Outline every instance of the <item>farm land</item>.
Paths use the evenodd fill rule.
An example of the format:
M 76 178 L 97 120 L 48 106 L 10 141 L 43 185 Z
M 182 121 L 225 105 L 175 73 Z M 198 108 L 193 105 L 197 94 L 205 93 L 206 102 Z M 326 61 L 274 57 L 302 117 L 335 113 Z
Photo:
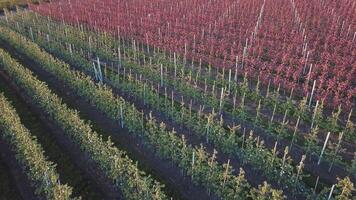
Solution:
M 37 2 L 14 8 L 15 2 L 4 4 L 0 24 L 0 199 L 182 199 L 275 200 L 288 199 L 355 200 L 356 160 L 355 102 L 356 88 L 356 2 L 351 0 L 178 0 L 128 0 L 53 0 Z

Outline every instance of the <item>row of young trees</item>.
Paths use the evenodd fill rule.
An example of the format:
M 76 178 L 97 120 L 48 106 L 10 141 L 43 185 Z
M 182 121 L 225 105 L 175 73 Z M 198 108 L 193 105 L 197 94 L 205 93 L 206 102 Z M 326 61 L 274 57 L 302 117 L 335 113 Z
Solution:
M 3 29 L 1 31 L 3 40 L 12 45 L 18 51 L 35 61 L 40 67 L 52 74 L 71 88 L 79 95 L 88 100 L 100 110 L 113 120 L 119 122 L 121 126 L 125 127 L 133 134 L 146 138 L 147 142 L 154 148 L 161 157 L 170 159 L 186 172 L 192 178 L 193 182 L 202 185 L 209 191 L 224 199 L 236 199 L 237 196 L 244 197 L 255 194 L 256 189 L 251 187 L 245 179 L 243 169 L 236 175 L 229 162 L 222 164 L 218 163 L 216 159 L 216 153 L 209 155 L 203 146 L 193 147 L 187 143 L 187 139 L 183 137 L 178 137 L 174 130 L 168 131 L 163 123 L 157 123 L 155 119 L 150 115 L 145 118 L 142 112 L 138 111 L 133 104 L 125 101 L 121 97 L 116 97 L 108 87 L 100 84 L 96 84 L 88 77 L 81 73 L 70 70 L 68 65 L 54 58 L 50 55 L 42 51 L 39 47 L 12 31 Z M 283 199 L 283 193 L 278 190 L 272 189 L 268 194 L 277 199 Z
M 83 152 L 87 153 L 90 157 L 100 168 L 103 172 L 123 194 L 126 199 L 165 199 L 169 198 L 162 191 L 163 186 L 155 180 L 137 168 L 137 166 L 125 153 L 114 146 L 110 139 L 104 141 L 101 136 L 91 129 L 90 125 L 84 122 L 79 116 L 78 112 L 70 109 L 63 103 L 59 97 L 52 93 L 48 87 L 34 76 L 31 71 L 19 64 L 6 53 L 2 53 L 2 66 L 7 73 L 14 81 L 18 86 L 25 90 L 32 100 L 46 112 L 52 120 L 56 122 L 64 131 L 80 148 Z M 41 65 L 46 65 L 42 62 L 49 60 L 49 55 L 45 53 L 37 47 L 27 42 L 24 38 L 13 32 L 3 27 L 0 27 L 0 39 L 23 53 L 31 53 L 33 57 L 37 58 Z M 83 80 L 84 83 L 90 80 Z M 87 88 L 83 85 L 83 89 Z
M 5 97 L 3 94 L 0 94 L 0 132 L 2 140 L 6 142 L 11 146 L 13 151 L 15 152 L 17 161 L 23 169 L 28 178 L 35 189 L 35 194 L 43 198 L 60 200 L 77 199 L 72 196 L 72 189 L 70 186 L 60 183 L 59 176 L 54 163 L 48 160 L 45 155 L 41 146 L 31 134 L 29 130 L 22 124 L 20 118 L 11 104 Z M 6 56 L 4 50 L 0 49 L 0 66 L 7 64 L 4 60 Z

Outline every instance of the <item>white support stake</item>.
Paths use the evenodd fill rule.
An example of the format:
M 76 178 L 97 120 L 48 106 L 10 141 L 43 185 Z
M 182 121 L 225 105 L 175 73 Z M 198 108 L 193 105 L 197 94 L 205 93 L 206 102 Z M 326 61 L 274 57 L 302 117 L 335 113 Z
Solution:
M 314 92 L 316 83 L 316 80 L 314 80 L 311 94 L 308 106 L 310 107 L 312 102 Z
M 177 74 L 177 63 L 176 54 L 174 51 L 174 78 L 176 78 Z
M 33 30 L 31 26 L 30 29 L 30 35 L 33 42 L 34 40 Z
M 328 198 L 328 200 L 330 200 L 332 196 L 334 188 L 335 188 L 335 184 L 333 184 L 330 191 Z
M 231 69 L 229 69 L 229 73 L 228 82 L 228 92 L 230 92 L 231 84 Z
M 221 88 L 220 102 L 219 109 L 219 114 L 221 114 L 222 110 L 222 106 L 224 94 L 224 88 Z
M 103 80 L 103 79 L 101 67 L 99 57 L 97 57 L 98 70 L 98 74 L 99 80 L 102 84 Z
M 329 140 L 330 132 L 328 132 L 327 136 L 324 143 L 320 156 L 319 155 L 318 165 L 320 165 L 321 160 L 326 147 L 328 140 Z
M 73 55 L 72 46 L 73 45 L 69 44 L 69 50 L 71 57 Z
M 95 78 L 97 80 L 99 80 L 98 73 L 98 72 L 96 68 L 95 64 L 93 61 L 93 66 Z
M 319 105 L 319 101 L 317 101 L 316 104 L 314 111 L 313 118 L 312 119 L 312 123 L 310 129 L 312 129 L 314 124 L 314 122 L 316 115 L 317 109 Z
M 124 122 L 123 109 L 122 104 L 120 104 L 120 114 L 121 124 L 121 128 L 124 128 Z
M 160 67 L 161 81 L 161 87 L 163 87 L 163 67 L 162 63 Z
M 238 67 L 238 59 L 239 59 L 237 55 L 236 57 L 235 70 L 234 79 L 235 83 L 237 81 L 237 77 Z

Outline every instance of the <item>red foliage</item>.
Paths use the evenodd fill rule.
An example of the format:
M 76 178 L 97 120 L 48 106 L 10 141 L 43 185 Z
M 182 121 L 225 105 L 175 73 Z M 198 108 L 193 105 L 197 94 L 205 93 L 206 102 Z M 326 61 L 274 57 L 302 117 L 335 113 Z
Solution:
M 29 6 L 33 11 L 75 24 L 84 23 L 97 29 L 104 30 L 129 39 L 134 39 L 170 51 L 184 55 L 186 46 L 188 58 L 196 60 L 202 59 L 204 63 L 219 67 L 234 68 L 237 55 L 240 61 L 239 65 L 244 67 L 242 73 L 246 72 L 253 77 L 262 74 L 261 80 L 265 82 L 271 81 L 276 84 L 288 89 L 294 88 L 301 96 L 311 92 L 313 81 L 317 81 L 315 95 L 317 99 L 327 98 L 327 105 L 335 107 L 341 103 L 343 107 L 349 109 L 354 106 L 355 90 L 356 64 L 355 35 L 356 3 L 352 0 L 327 0 L 321 1 L 299 0 L 276 0 L 272 1 L 256 0 L 214 0 L 210 1 L 202 0 L 130 0 L 57 0 L 50 3 Z M 308 82 L 306 82 L 309 72 L 310 64 L 314 64 Z M 243 53 L 245 46 L 247 50 L 243 60 Z

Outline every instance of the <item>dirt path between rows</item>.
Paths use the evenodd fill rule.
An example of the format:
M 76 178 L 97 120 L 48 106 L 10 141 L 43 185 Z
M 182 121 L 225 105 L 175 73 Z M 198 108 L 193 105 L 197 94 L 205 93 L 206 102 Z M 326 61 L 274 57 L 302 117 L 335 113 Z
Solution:
M 8 172 L 7 176 L 11 178 L 13 180 L 6 180 L 11 182 L 14 183 L 8 186 L 13 187 L 15 188 L 10 188 L 11 192 L 15 192 L 18 194 L 10 194 L 14 199 L 18 195 L 20 199 L 33 200 L 40 200 L 40 198 L 35 195 L 34 192 L 35 191 L 33 187 L 31 187 L 31 183 L 27 176 L 23 171 L 21 166 L 16 159 L 15 154 L 12 150 L 12 147 L 0 138 L 0 151 L 1 155 L 0 156 L 3 162 L 5 163 L 7 171 L 4 172 Z M 3 196 L 1 195 L 0 195 L 1 198 Z M 1 131 L 0 134 L 2 134 Z

